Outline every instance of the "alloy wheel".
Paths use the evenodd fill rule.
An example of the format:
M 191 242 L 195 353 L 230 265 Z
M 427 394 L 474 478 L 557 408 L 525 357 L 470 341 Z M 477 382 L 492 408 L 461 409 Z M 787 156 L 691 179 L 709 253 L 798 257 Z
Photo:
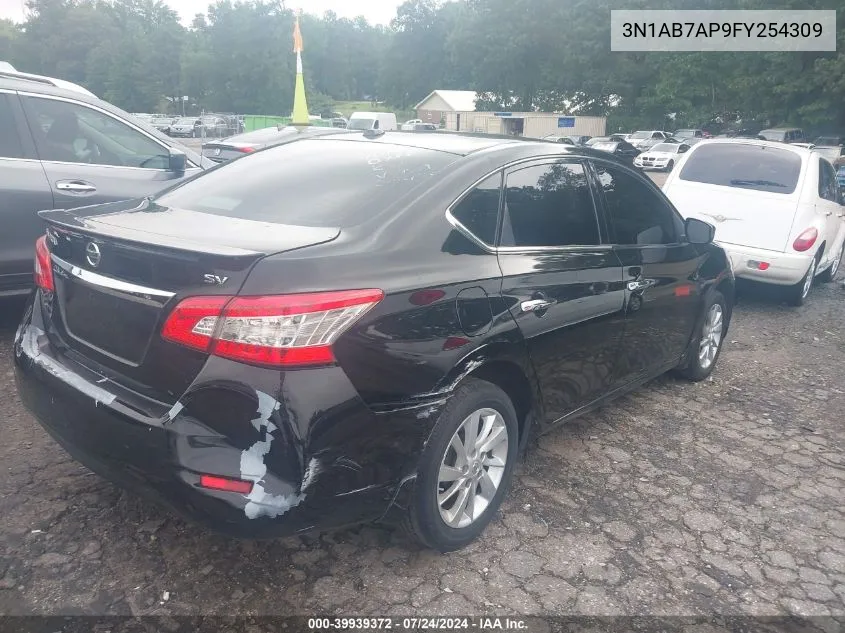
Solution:
M 707 370 L 713 363 L 718 352 L 722 337 L 723 331 L 723 312 L 721 304 L 715 303 L 709 309 L 703 325 L 699 351 L 699 362 L 702 369 Z
M 477 520 L 489 506 L 502 483 L 508 456 L 508 430 L 502 415 L 494 409 L 482 408 L 469 415 L 460 425 L 454 434 L 442 458 L 438 478 L 437 501 L 441 518 L 450 528 L 465 528 Z
M 816 260 L 814 257 L 811 262 L 810 266 L 803 284 L 801 297 L 802 299 L 806 298 L 809 292 L 813 282 L 815 274 L 816 266 Z
M 838 271 L 840 264 L 841 259 L 845 250 L 845 245 L 844 243 L 833 262 L 830 269 L 830 276 L 832 280 Z

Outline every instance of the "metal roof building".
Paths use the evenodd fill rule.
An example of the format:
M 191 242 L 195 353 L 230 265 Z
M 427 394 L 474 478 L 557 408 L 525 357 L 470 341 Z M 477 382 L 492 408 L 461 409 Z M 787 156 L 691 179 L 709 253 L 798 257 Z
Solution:
M 576 116 L 558 113 L 540 112 L 476 112 L 477 93 L 473 91 L 443 90 L 434 90 L 415 107 L 418 118 L 427 123 L 441 124 L 448 130 L 501 134 L 539 138 L 554 134 L 573 135 L 604 136 L 606 129 L 606 117 Z

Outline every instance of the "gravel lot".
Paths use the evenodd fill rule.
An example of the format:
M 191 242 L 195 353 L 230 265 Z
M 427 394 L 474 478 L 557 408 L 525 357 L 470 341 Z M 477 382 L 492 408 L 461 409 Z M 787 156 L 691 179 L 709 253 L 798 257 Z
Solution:
M 419 549 L 399 532 L 373 527 L 271 542 L 236 542 L 204 531 L 118 489 L 73 462 L 24 411 L 16 395 L 11 368 L 12 340 L 22 302 L 0 302 L 0 417 L 4 425 L 0 459 L 0 614 L 245 615 L 340 613 L 347 615 L 521 614 L 600 615 L 833 615 L 845 619 L 845 433 L 841 413 L 845 408 L 845 301 L 842 282 L 815 286 L 809 305 L 799 309 L 783 306 L 776 294 L 757 287 L 744 287 L 717 371 L 710 381 L 695 385 L 665 377 L 544 437 L 532 446 L 499 517 L 480 541 L 461 552 L 445 556 Z

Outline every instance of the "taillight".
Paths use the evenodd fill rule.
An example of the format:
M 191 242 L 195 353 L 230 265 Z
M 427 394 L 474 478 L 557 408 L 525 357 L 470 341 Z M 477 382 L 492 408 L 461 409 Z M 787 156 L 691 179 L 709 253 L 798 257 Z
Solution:
M 35 283 L 39 288 L 50 291 L 54 291 L 55 289 L 52 271 L 51 256 L 46 240 L 46 236 L 42 236 L 37 239 L 35 246 L 34 277 Z
M 818 232 L 816 228 L 811 227 L 802 232 L 796 239 L 793 244 L 793 249 L 800 252 L 809 250 L 815 243 L 818 237 Z
M 382 290 L 353 290 L 289 295 L 249 297 L 191 297 L 180 302 L 169 316 L 162 330 L 162 338 L 199 350 L 245 363 L 274 366 L 295 366 L 329 364 L 335 361 L 331 345 L 361 316 L 384 298 Z
M 237 148 L 239 152 L 246 153 L 251 153 L 257 150 L 253 147 L 245 146 L 246 147 L 241 147 Z

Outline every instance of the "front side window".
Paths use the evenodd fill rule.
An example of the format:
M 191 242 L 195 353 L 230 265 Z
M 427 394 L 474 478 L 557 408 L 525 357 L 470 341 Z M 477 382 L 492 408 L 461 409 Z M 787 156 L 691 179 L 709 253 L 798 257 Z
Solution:
M 615 166 L 597 165 L 596 169 L 614 236 L 614 242 L 621 245 L 661 245 L 675 243 L 679 240 L 675 214 L 658 193 L 634 176 Z
M 113 117 L 80 104 L 35 97 L 22 97 L 41 161 L 50 161 L 157 169 L 166 170 L 169 165 L 169 150 L 135 129 Z
M 557 247 L 601 244 L 599 230 L 593 201 L 583 164 L 560 162 L 529 167 L 509 173 L 506 178 L 505 199 L 505 211 L 502 230 L 501 245 L 507 247 Z
M 456 205 L 452 208 L 451 213 L 463 226 L 484 243 L 492 246 L 495 242 L 500 199 L 501 179 L 501 172 L 497 172 L 480 183 Z

